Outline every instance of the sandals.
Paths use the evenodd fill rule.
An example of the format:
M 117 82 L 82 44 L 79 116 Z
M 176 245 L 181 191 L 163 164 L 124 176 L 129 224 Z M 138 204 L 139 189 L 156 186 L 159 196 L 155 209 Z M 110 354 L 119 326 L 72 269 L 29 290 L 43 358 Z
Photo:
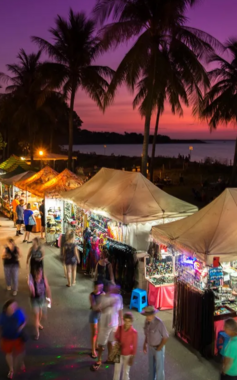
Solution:
M 44 328 L 41 324 L 39 327 L 39 330 L 43 330 Z
M 39 339 L 39 335 L 36 335 L 34 338 L 35 341 L 38 341 Z
M 96 359 L 97 357 L 98 356 L 91 353 L 90 356 L 92 359 Z
M 66 287 L 71 287 L 71 285 L 67 284 L 66 283 Z
M 12 370 L 10 370 L 8 374 L 7 378 L 12 379 L 13 377 L 14 371 Z
M 101 366 L 102 363 L 100 362 L 98 362 L 93 365 L 93 369 L 94 371 L 98 371 Z

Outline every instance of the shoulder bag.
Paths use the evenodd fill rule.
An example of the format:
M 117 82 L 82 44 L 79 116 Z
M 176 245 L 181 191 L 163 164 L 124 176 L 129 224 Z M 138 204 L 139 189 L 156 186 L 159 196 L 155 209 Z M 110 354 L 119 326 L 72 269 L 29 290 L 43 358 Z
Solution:
M 29 218 L 29 223 L 28 221 L 29 225 L 34 226 L 36 223 L 33 217 L 32 218 L 32 214 Z

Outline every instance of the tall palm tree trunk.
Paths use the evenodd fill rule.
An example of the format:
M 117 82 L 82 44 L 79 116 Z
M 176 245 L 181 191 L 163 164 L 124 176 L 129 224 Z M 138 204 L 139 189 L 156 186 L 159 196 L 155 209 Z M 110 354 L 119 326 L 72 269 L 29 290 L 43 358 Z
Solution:
M 34 159 L 34 133 L 32 129 L 31 128 L 31 124 L 29 120 L 28 127 L 29 134 L 30 150 L 30 155 L 31 165 L 33 165 Z
M 72 163 L 73 145 L 73 114 L 74 106 L 75 94 L 75 90 L 73 87 L 72 89 L 70 102 L 69 119 L 69 138 L 68 157 L 68 169 L 71 170 L 72 170 Z
M 236 175 L 237 159 L 237 139 L 236 137 L 235 147 L 235 151 L 233 164 L 232 175 L 231 180 L 231 184 L 233 187 L 236 183 Z
M 144 135 L 143 146 L 142 167 L 142 174 L 147 177 L 147 172 L 148 152 L 149 138 L 150 128 L 150 124 L 152 113 L 153 94 L 154 92 L 154 82 L 156 70 L 157 56 L 157 47 L 154 43 L 153 49 L 154 48 L 153 52 L 154 56 L 153 77 L 152 84 L 150 90 L 148 106 L 145 119 Z
M 144 134 L 143 144 L 142 163 L 142 173 L 146 178 L 147 174 L 147 170 L 148 154 L 149 137 L 150 131 L 150 127 L 151 113 L 150 113 L 146 115 L 145 119 Z
M 50 153 L 52 153 L 53 147 L 53 142 L 54 132 L 54 128 L 52 124 L 51 123 L 50 134 L 50 140 L 49 145 Z
M 150 176 L 150 180 L 153 181 L 154 162 L 155 157 L 156 143 L 156 142 L 158 131 L 159 122 L 160 114 L 160 109 L 158 106 L 156 121 L 154 135 L 153 139 L 152 154 L 151 159 Z

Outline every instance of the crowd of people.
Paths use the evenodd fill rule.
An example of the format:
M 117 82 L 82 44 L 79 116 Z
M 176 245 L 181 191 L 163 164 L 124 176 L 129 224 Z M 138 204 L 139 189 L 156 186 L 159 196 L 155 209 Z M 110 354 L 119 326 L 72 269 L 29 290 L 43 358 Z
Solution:
M 115 285 L 112 268 L 108 258 L 108 252 L 104 250 L 96 267 L 94 288 L 89 297 L 90 309 L 88 321 L 90 325 L 91 339 L 91 358 L 96 360 L 90 369 L 96 372 L 101 368 L 103 355 L 107 347 L 106 363 L 114 364 L 113 380 L 130 380 L 130 369 L 134 362 L 134 358 L 137 353 L 138 333 L 133 326 L 133 314 L 129 312 L 123 312 L 123 302 L 119 286 Z M 12 379 L 16 368 L 20 368 L 25 372 L 24 356 L 25 344 L 28 339 L 25 329 L 27 319 L 24 313 L 14 298 L 10 298 L 4 305 L 0 317 L 1 339 L 1 350 L 5 355 L 9 369 L 8 378 Z M 42 319 L 46 313 L 47 307 L 51 307 L 51 291 L 44 270 L 44 251 L 39 238 L 34 238 L 26 259 L 26 263 L 28 270 L 28 284 L 31 306 L 33 311 L 35 332 L 34 339 L 39 340 L 40 332 L 43 328 Z M 158 311 L 152 306 L 146 306 L 141 313 L 145 316 L 143 353 L 148 354 L 148 361 L 149 369 L 148 380 L 165 380 L 165 347 L 169 337 L 167 330 L 163 322 L 157 316 Z M 19 264 L 22 259 L 21 252 L 12 238 L 8 239 L 2 255 L 7 291 L 12 291 L 12 295 L 16 296 L 18 289 L 18 282 Z M 228 319 L 225 323 L 225 332 L 231 338 L 222 353 L 224 357 L 221 380 L 237 380 L 237 322 L 233 319 Z M 63 264 L 68 288 L 76 283 L 77 263 L 81 262 L 74 241 L 74 233 L 68 232 L 63 250 Z
M 36 220 L 30 203 L 25 203 L 25 200 L 16 194 L 12 202 L 12 207 L 14 226 L 16 226 L 16 236 L 24 235 L 23 242 L 32 243 L 30 239 L 30 235 L 35 224 L 36 224 Z M 44 199 L 39 207 L 39 211 L 41 218 L 41 239 L 45 238 L 44 237 L 45 229 L 45 206 Z M 22 226 L 25 225 L 25 233 L 22 232 Z

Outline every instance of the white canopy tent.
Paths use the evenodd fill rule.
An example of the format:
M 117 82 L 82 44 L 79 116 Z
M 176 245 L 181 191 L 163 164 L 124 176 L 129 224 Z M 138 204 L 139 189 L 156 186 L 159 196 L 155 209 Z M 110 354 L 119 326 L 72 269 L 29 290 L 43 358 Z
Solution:
M 141 173 L 102 168 L 93 178 L 79 188 L 62 194 L 65 199 L 72 201 L 82 208 L 107 217 L 119 222 L 127 226 L 126 238 L 124 242 L 140 250 L 146 250 L 148 246 L 148 239 L 152 225 L 159 223 L 164 223 L 182 218 L 192 214 L 198 210 L 197 207 L 169 195 L 157 187 L 144 177 Z
M 177 247 L 188 254 L 192 254 L 211 265 L 214 256 L 220 257 L 220 261 L 227 262 L 237 259 L 237 189 L 226 189 L 222 194 L 208 205 L 193 215 L 185 219 L 164 225 L 159 225 L 152 228 L 152 236 L 158 241 L 176 246 Z

